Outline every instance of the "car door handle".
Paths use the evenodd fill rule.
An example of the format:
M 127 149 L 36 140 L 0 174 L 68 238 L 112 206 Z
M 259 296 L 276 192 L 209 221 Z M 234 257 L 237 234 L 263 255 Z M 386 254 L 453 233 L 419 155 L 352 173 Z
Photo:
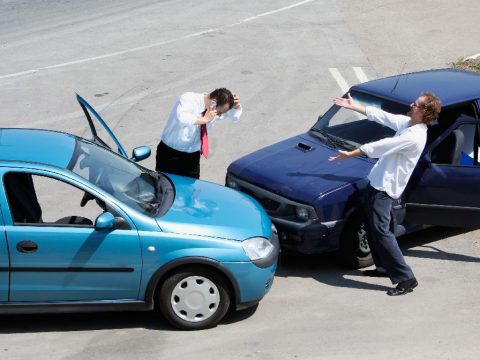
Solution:
M 19 252 L 24 253 L 32 253 L 38 250 L 38 246 L 35 242 L 27 240 L 25 240 L 18 243 L 17 242 L 16 248 Z

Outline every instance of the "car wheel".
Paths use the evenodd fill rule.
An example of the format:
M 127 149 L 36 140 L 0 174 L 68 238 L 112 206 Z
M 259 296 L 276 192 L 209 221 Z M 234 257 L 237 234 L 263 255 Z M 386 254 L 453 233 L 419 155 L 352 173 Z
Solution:
M 356 269 L 360 268 L 367 267 L 373 264 L 373 260 L 371 255 L 367 237 L 366 227 L 364 219 L 360 216 L 356 216 L 346 224 L 340 239 L 340 254 L 342 262 L 345 266 Z
M 160 289 L 158 303 L 161 311 L 163 315 L 169 323 L 178 328 L 188 330 L 193 330 L 210 328 L 216 326 L 220 320 L 224 317 L 230 306 L 230 298 L 227 285 L 222 277 L 212 270 L 198 267 L 194 268 L 183 269 L 169 276 L 163 283 Z

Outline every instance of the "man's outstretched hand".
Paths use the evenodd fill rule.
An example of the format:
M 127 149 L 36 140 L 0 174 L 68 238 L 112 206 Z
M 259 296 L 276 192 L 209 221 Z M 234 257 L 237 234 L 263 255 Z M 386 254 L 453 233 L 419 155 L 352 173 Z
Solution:
M 347 98 L 345 98 L 337 97 L 333 100 L 335 104 L 341 107 L 355 111 L 361 113 L 365 115 L 366 113 L 366 107 L 363 105 L 354 101 L 350 94 L 351 93 L 347 93 Z
M 329 158 L 328 160 L 331 161 L 342 160 L 346 158 L 350 157 L 349 154 L 351 152 L 343 150 L 339 150 L 339 155 L 330 157 Z
M 358 156 L 365 155 L 363 151 L 358 148 L 352 151 L 339 150 L 339 155 L 330 157 L 329 158 L 328 160 L 331 161 L 341 160 L 352 157 Z
M 334 103 L 339 106 L 349 109 L 353 109 L 354 105 L 353 107 L 354 102 L 349 92 L 347 95 L 349 97 L 347 98 L 336 97 L 334 100 Z

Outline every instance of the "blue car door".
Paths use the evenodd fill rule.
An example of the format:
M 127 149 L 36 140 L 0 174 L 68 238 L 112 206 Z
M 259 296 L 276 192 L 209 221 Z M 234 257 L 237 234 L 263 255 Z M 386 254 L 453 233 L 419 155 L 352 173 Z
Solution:
M 5 232 L 7 236 L 10 256 L 10 302 L 86 301 L 103 300 L 138 300 L 141 277 L 142 263 L 140 243 L 138 233 L 126 214 L 97 193 L 93 192 L 86 186 L 60 174 L 54 174 L 45 171 L 28 169 L 2 172 L 5 197 L 2 201 L 2 213 L 5 220 Z M 121 228 L 97 231 L 94 227 L 96 217 L 106 211 L 111 212 L 120 220 Z M 83 200 L 86 193 L 91 200 L 86 205 Z M 0 252 L 2 247 L 0 237 Z
M 407 210 L 406 219 L 409 223 L 416 224 L 469 227 L 480 227 L 480 193 L 478 189 L 480 182 L 480 161 L 479 156 L 480 134 L 480 123 L 476 118 L 464 117 L 457 120 L 456 125 L 447 130 L 444 134 L 431 144 L 412 177 L 411 183 L 407 192 L 406 203 Z
M 5 233 L 5 228 L 3 218 L 0 212 L 0 228 L 1 226 L 0 233 L 0 302 L 4 302 L 8 301 L 9 279 L 9 259 L 7 243 Z
M 117 152 L 124 157 L 127 158 L 127 154 L 123 147 L 115 135 L 95 109 L 84 99 L 79 95 L 77 93 L 76 97 L 84 113 L 90 128 L 92 135 L 92 141 L 99 145 L 111 149 L 109 142 L 113 142 L 117 148 Z M 100 132 L 106 132 L 105 137 L 100 137 Z M 94 125 L 96 123 L 101 125 L 100 128 Z
M 108 149 L 112 149 L 112 146 L 117 148 L 117 153 L 128 159 L 127 153 L 116 136 L 99 114 L 87 101 L 77 94 L 76 97 L 84 113 L 92 134 L 92 138 L 91 141 L 99 145 Z M 131 160 L 138 162 L 150 156 L 152 150 L 147 146 L 141 146 L 133 149 Z

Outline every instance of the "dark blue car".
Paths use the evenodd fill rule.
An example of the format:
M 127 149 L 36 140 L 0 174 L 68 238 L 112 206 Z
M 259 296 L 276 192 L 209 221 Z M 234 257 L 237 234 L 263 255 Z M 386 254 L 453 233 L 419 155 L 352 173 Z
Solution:
M 307 132 L 261 149 L 237 160 L 229 166 L 226 180 L 227 186 L 240 190 L 257 199 L 267 211 L 272 221 L 277 227 L 283 248 L 309 254 L 339 250 L 344 263 L 353 267 L 363 267 L 372 264 L 363 218 L 362 193 L 367 184 L 367 176 L 377 159 L 358 157 L 338 162 L 329 162 L 327 158 L 337 154 L 339 149 L 353 149 L 363 144 L 393 135 L 395 131 L 371 121 L 356 113 L 333 105 Z M 427 144 L 423 154 L 401 199 L 394 205 L 392 226 L 397 237 L 432 225 L 444 225 L 464 227 L 478 227 L 480 223 L 480 192 L 478 188 L 480 181 L 479 155 L 480 133 L 480 74 L 452 69 L 440 69 L 400 75 L 376 80 L 353 86 L 349 91 L 356 101 L 381 108 L 389 112 L 405 114 L 422 91 L 432 92 L 442 100 L 442 111 L 436 124 L 429 127 Z

